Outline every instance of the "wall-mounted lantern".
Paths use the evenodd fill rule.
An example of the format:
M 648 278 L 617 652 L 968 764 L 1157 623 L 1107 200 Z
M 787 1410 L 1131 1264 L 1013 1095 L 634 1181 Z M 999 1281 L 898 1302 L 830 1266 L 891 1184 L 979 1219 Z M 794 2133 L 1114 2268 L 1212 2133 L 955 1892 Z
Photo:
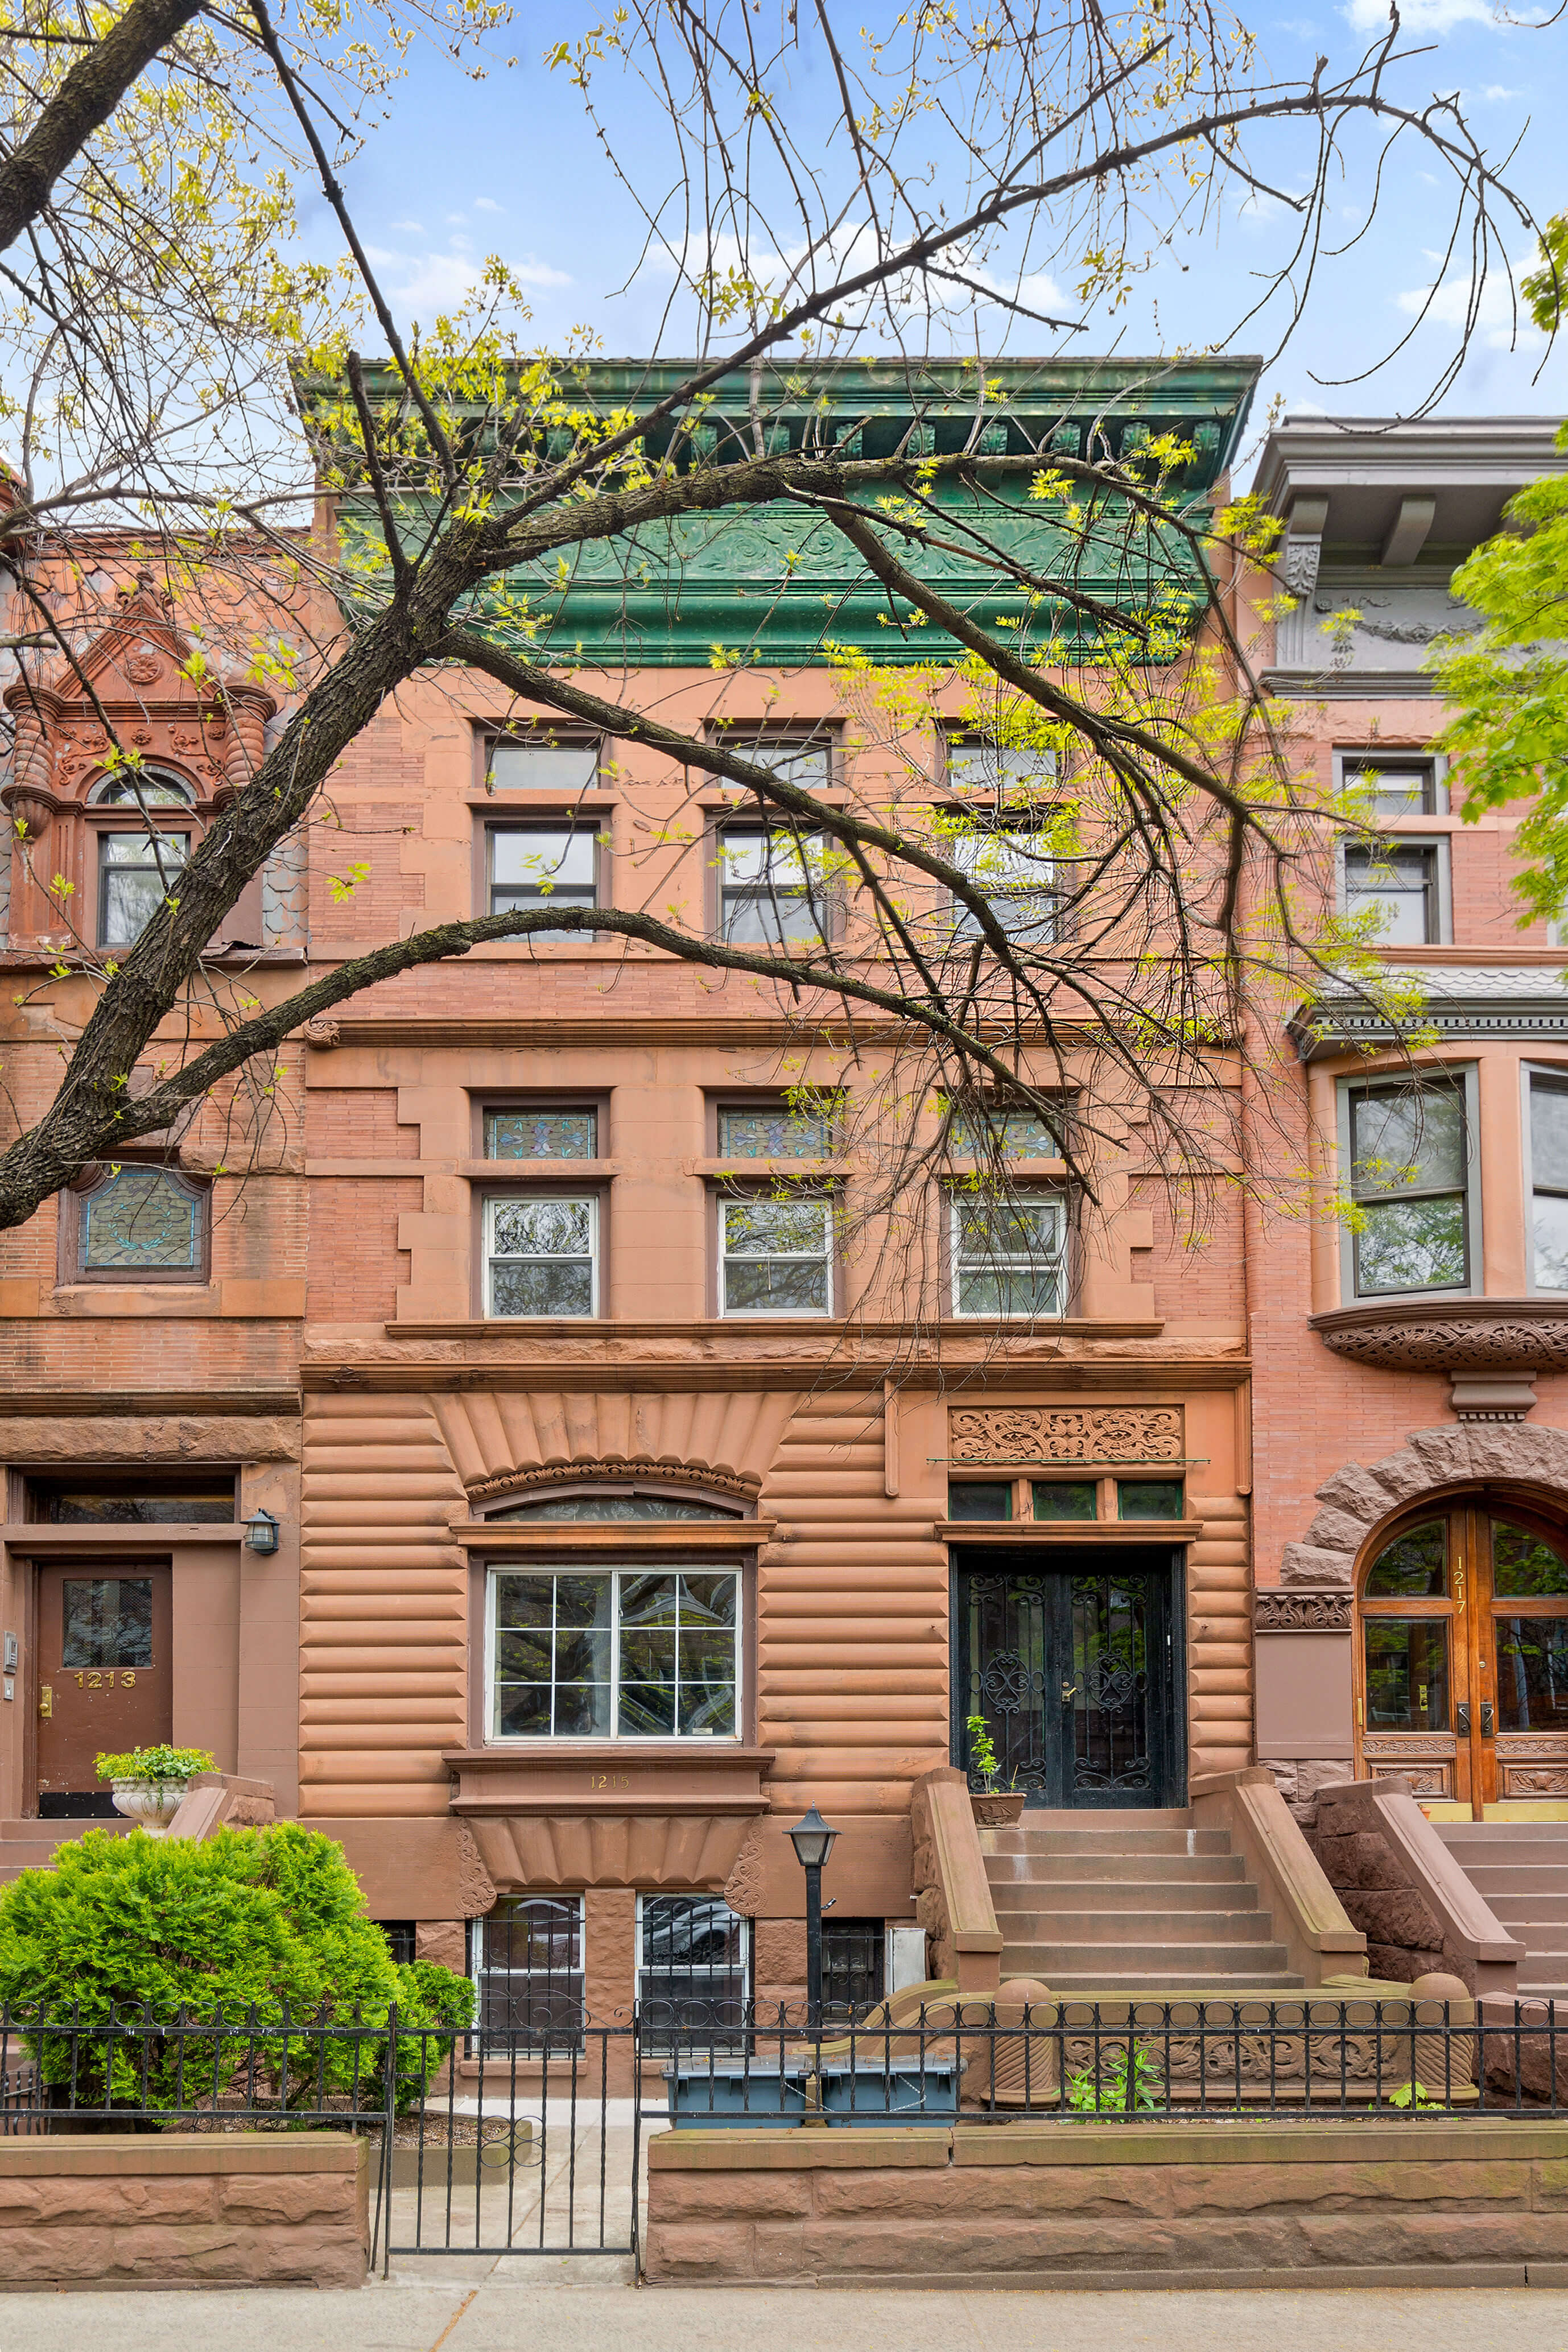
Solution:
M 279 1549 L 279 1523 L 277 1517 L 263 1508 L 258 1508 L 246 1522 L 247 1532 L 246 1540 L 247 1547 L 258 1555 L 274 1555 Z

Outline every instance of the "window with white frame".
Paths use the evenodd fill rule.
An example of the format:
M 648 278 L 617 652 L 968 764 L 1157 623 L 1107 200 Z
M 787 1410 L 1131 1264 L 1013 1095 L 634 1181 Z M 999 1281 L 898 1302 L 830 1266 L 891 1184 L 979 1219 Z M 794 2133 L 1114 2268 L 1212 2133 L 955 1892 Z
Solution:
M 1340 762 L 1342 789 L 1356 795 L 1357 808 L 1363 806 L 1370 819 L 1391 821 L 1444 814 L 1445 793 L 1439 782 L 1436 760 L 1362 754 L 1343 755 Z
M 594 1318 L 599 1313 L 599 1203 L 596 1196 L 544 1193 L 493 1195 L 486 1203 L 486 1314 L 490 1317 Z
M 1030 790 L 1048 789 L 1056 784 L 1058 770 L 1058 754 L 1054 748 L 1035 749 L 1000 746 L 982 739 L 950 737 L 946 745 L 947 782 L 963 790 L 987 790 L 1016 800 Z
M 827 935 L 829 913 L 825 889 L 822 838 L 777 828 L 725 825 L 719 835 L 720 932 L 725 941 L 780 946 L 793 942 L 819 940 Z
M 1357 1297 L 1468 1288 L 1470 1265 L 1469 1127 L 1466 1088 L 1462 1079 L 1355 1086 L 1348 1088 L 1352 1287 Z
M 1414 946 L 1441 942 L 1447 932 L 1446 876 L 1443 844 L 1415 843 L 1396 835 L 1379 841 L 1348 844 L 1343 850 L 1343 896 L 1346 917 L 1362 917 L 1370 910 L 1374 918 L 1372 936 L 1380 945 Z
M 1067 1311 L 1067 1201 L 1061 1192 L 1017 1192 L 1007 1195 L 956 1192 L 951 1201 L 953 1309 L 955 1316 L 1010 1318 L 1058 1318 Z
M 832 1202 L 825 1196 L 790 1192 L 720 1199 L 719 1207 L 719 1305 L 722 1315 L 829 1315 L 832 1311 Z
M 740 1580 L 738 1572 L 660 1562 L 657 1567 L 579 1570 L 498 1565 L 489 1575 L 489 1737 L 494 1740 L 583 1738 L 675 1739 L 735 1738 L 740 1717 Z
M 582 1895 L 500 1895 L 489 1913 L 475 1919 L 473 1964 L 478 1993 L 478 2023 L 481 2051 L 571 2051 L 580 2049 L 585 2014 Z
M 488 747 L 486 786 L 489 791 L 534 791 L 564 798 L 593 789 L 598 783 L 601 750 L 598 740 L 564 740 L 542 734 L 536 736 L 492 739 Z
M 592 829 L 488 827 L 489 913 L 495 914 L 546 908 L 592 907 L 595 902 L 597 873 L 595 835 Z M 529 935 L 533 941 L 585 941 L 593 935 L 583 929 L 539 929 Z
M 751 1960 L 750 1921 L 731 1912 L 721 1897 L 695 1895 L 640 1895 L 637 1899 L 637 2000 L 646 2047 L 667 2046 L 684 2032 L 709 2042 L 715 2032 L 741 2028 L 745 2021 Z
M 1539 1291 L 1568 1292 L 1568 1071 L 1556 1075 L 1536 1071 L 1529 1074 L 1529 1159 L 1531 1206 L 1532 1282 Z
M 987 901 L 1003 932 L 1022 945 L 1049 941 L 1058 935 L 1059 867 L 1051 835 L 1034 815 L 997 817 L 975 816 L 944 835 L 936 845 Z M 952 912 L 954 936 L 968 940 L 980 933 L 980 918 L 968 907 L 955 899 Z

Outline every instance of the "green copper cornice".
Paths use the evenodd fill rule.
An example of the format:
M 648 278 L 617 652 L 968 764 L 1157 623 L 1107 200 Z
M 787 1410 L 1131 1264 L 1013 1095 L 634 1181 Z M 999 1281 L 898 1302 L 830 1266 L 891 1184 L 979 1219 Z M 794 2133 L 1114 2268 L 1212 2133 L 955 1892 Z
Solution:
M 1173 485 L 1177 502 L 1202 514 L 1243 430 L 1259 362 L 1226 358 L 1190 361 L 1091 360 L 773 363 L 720 383 L 679 434 L 668 425 L 649 433 L 648 454 L 686 469 L 789 448 L 832 448 L 861 457 L 889 456 L 911 435 L 938 456 L 975 446 L 985 455 L 1126 458 L 1144 439 L 1171 433 L 1194 452 Z M 828 520 L 784 502 L 686 518 L 576 551 L 563 591 L 555 560 L 510 573 L 500 593 L 478 600 L 468 619 L 523 643 L 507 621 L 516 599 L 545 619 L 529 643 L 535 658 L 588 667 L 710 667 L 721 661 L 784 667 L 823 662 L 827 646 L 848 646 L 890 665 L 943 662 L 957 651 L 948 637 L 889 611 L 888 600 Z M 1086 541 L 1069 531 L 1056 502 L 1031 500 L 1026 474 L 1006 480 L 942 482 L 933 501 L 955 521 L 967 520 L 1037 575 L 1062 576 L 1105 606 L 1129 614 L 1158 607 L 1176 628 L 1205 594 L 1195 561 L 1176 534 L 1142 529 L 1122 507 L 1107 507 Z M 696 362 L 602 361 L 563 375 L 561 397 L 577 410 L 647 412 L 689 380 Z M 995 565 L 937 547 L 900 554 L 952 602 L 991 625 L 1021 620 L 1026 599 L 999 583 Z M 1095 638 L 1063 600 L 1051 599 L 1030 615 L 1030 641 L 1038 648 L 1051 635 L 1064 654 L 1092 658 Z M 395 378 L 367 370 L 372 400 L 395 397 Z

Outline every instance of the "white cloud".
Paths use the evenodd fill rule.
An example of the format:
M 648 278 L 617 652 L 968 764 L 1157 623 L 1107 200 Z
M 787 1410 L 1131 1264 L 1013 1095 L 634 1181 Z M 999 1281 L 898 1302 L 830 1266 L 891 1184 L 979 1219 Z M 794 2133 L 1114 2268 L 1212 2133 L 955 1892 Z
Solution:
M 1472 332 L 1475 348 L 1534 353 L 1546 348 L 1546 338 L 1535 328 L 1528 310 L 1500 269 L 1489 273 L 1477 307 Z M 1403 291 L 1396 298 L 1399 309 L 1411 318 L 1418 315 L 1447 329 L 1463 330 L 1471 314 L 1472 289 L 1468 277 L 1456 277 L 1438 286 Z M 1515 288 L 1520 276 L 1539 264 L 1538 253 L 1514 261 Z
M 1547 12 L 1537 6 L 1519 7 L 1492 0 L 1401 0 L 1399 12 L 1402 36 L 1445 36 L 1465 22 L 1488 24 L 1500 30 L 1520 26 L 1528 27 L 1543 22 Z M 1353 30 L 1373 36 L 1388 31 L 1390 21 L 1389 0 L 1348 0 L 1342 13 Z
M 405 220 L 392 223 L 394 229 L 402 234 L 422 236 L 426 234 L 423 225 L 416 221 Z
M 400 313 L 427 320 L 439 312 L 451 312 L 459 307 L 482 277 L 483 262 L 466 248 L 467 240 L 453 239 L 453 250 L 412 252 L 371 247 L 366 250 L 390 299 Z M 570 285 L 570 275 L 531 257 L 508 264 L 519 283 L 526 288 L 543 290 Z
M 479 211 L 498 214 L 503 213 L 505 208 L 493 199 L 481 195 L 474 200 L 474 209 Z M 1503 95 L 1508 93 L 1494 93 Z

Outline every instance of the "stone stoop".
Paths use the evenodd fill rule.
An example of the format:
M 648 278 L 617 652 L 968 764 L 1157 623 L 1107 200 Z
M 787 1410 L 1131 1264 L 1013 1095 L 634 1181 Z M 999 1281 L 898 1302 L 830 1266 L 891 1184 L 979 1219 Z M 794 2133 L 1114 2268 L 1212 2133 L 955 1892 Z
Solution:
M 71 1842 L 90 1830 L 103 1830 L 116 1836 L 128 1835 L 134 1825 L 128 1820 L 90 1819 L 47 1821 L 34 1819 L 0 1820 L 0 1885 L 13 1882 L 26 1869 L 49 1866 L 60 1846 Z
M 1518 1993 L 1568 2002 L 1568 1822 L 1507 1820 L 1491 1822 L 1433 1822 L 1437 1835 L 1505 1930 L 1525 1946 L 1527 1957 L 1519 1968 Z
M 1225 1829 L 1195 1827 L 1187 1811 L 1107 1811 L 1091 1813 L 1027 1812 L 1018 1827 L 978 1832 L 998 1926 L 1004 1937 L 1002 1976 L 1029 1976 L 1063 1993 L 1091 1990 L 1155 1994 L 1196 1988 L 1221 1996 L 1238 1991 L 1289 1991 L 1304 1986 L 1304 1976 L 1289 1969 L 1287 1948 L 1274 1939 L 1273 1921 Z

